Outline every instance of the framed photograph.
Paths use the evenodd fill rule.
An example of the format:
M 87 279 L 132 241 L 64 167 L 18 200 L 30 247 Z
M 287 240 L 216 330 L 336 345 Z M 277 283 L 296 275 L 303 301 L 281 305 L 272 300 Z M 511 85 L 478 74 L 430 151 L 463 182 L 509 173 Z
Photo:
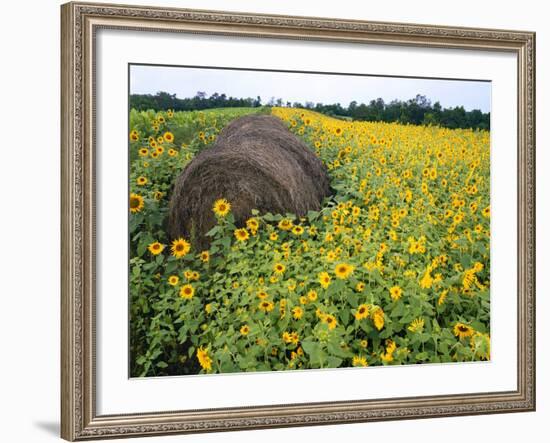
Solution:
M 528 411 L 535 410 L 535 34 L 530 32 L 99 4 L 69 3 L 62 6 L 62 373 L 62 438 L 74 440 Z

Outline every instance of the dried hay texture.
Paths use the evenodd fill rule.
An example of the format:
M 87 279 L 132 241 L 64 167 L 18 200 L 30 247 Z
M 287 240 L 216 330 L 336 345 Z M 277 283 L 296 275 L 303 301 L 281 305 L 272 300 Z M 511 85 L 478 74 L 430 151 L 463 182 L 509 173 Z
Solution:
M 169 233 L 172 238 L 183 236 L 190 239 L 197 249 L 207 248 L 208 240 L 204 235 L 217 223 L 212 208 L 216 199 L 225 198 L 230 202 L 237 226 L 243 226 L 254 208 L 263 213 L 270 212 L 276 214 L 292 213 L 302 217 L 310 210 L 319 210 L 324 199 L 331 193 L 327 171 L 321 161 L 307 145 L 288 130 L 281 120 L 276 117 L 264 115 L 251 115 L 236 119 L 221 131 L 212 147 L 203 150 L 187 165 L 176 181 L 170 203 L 168 226 Z

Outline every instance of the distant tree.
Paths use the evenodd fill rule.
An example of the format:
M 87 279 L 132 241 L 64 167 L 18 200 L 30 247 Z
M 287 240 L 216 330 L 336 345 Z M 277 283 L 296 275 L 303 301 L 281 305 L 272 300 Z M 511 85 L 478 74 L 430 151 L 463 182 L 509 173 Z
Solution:
M 437 125 L 438 122 L 435 116 L 435 114 L 430 112 L 431 113 L 426 113 L 422 122 L 423 125 Z
M 357 120 L 369 120 L 373 117 L 370 113 L 369 107 L 363 103 L 358 106 L 356 106 L 351 117 Z

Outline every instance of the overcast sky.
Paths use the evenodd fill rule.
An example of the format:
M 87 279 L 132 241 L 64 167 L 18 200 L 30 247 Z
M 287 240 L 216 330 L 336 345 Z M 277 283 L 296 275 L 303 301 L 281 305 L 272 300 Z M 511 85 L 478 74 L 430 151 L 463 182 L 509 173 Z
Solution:
M 434 103 L 438 100 L 444 108 L 462 106 L 467 110 L 478 109 L 489 113 L 491 104 L 491 82 L 472 81 L 363 76 L 314 74 L 194 68 L 132 65 L 130 69 L 130 93 L 135 94 L 153 94 L 162 91 L 174 94 L 179 98 L 193 97 L 200 90 L 210 95 L 216 92 L 239 98 L 255 97 L 259 95 L 265 104 L 271 97 L 282 98 L 284 102 L 310 102 L 328 104 L 339 103 L 346 108 L 351 101 L 368 104 L 369 101 L 381 97 L 386 102 L 396 99 L 407 100 L 419 94 L 424 95 Z

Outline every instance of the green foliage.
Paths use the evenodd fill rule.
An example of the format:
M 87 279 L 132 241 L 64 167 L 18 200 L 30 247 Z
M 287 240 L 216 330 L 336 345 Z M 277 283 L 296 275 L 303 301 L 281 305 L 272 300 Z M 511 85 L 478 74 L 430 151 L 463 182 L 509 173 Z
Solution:
M 311 146 L 327 166 L 336 195 L 325 201 L 321 211 L 311 211 L 301 219 L 292 214 L 251 214 L 256 223 L 236 227 L 231 213 L 218 217 L 218 223 L 207 235 L 212 239 L 208 251 L 191 250 L 179 257 L 172 255 L 164 227 L 171 188 L 175 177 L 200 150 L 208 148 L 221 128 L 234 118 L 252 112 L 266 112 L 265 108 L 236 108 L 196 112 L 131 112 L 130 173 L 130 192 L 143 198 L 143 206 L 130 214 L 130 323 L 131 375 L 150 376 L 228 372 L 450 362 L 488 359 L 490 354 L 489 197 L 489 133 L 392 124 L 344 122 L 304 110 L 277 108 L 271 110 Z M 240 242 L 234 231 L 246 228 L 248 237 Z M 192 296 L 181 297 L 185 287 L 192 288 Z M 152 247 L 156 241 L 162 246 L 160 252 Z M 281 220 L 292 221 L 288 230 Z M 323 272 L 331 281 L 323 282 Z

